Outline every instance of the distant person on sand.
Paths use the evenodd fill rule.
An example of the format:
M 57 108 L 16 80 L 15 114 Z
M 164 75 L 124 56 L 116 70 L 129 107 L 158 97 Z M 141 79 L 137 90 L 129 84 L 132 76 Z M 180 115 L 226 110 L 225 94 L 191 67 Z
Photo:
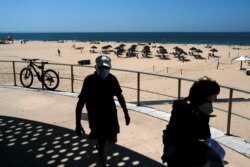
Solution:
M 59 48 L 57 51 L 58 52 L 58 56 L 61 56 L 61 52 Z
M 189 96 L 181 100 L 174 101 L 170 120 L 166 128 L 163 132 L 163 141 L 164 147 L 163 154 L 162 158 L 163 162 L 167 162 L 168 167 L 179 167 L 183 166 L 188 167 L 207 167 L 214 166 L 214 163 L 218 163 L 221 165 L 216 165 L 216 167 L 223 166 L 222 161 L 214 162 L 209 153 L 210 149 L 207 144 L 207 140 L 211 139 L 211 135 L 209 125 L 209 120 L 212 116 L 213 108 L 212 103 L 217 97 L 220 91 L 220 88 L 217 82 L 212 80 L 208 77 L 204 77 L 194 83 L 190 89 Z
M 114 96 L 116 96 L 123 110 L 125 118 L 126 125 L 130 125 L 130 117 L 127 109 L 125 100 L 120 86 L 118 81 L 116 77 L 110 73 L 111 65 L 111 59 L 107 56 L 100 56 L 96 58 L 96 71 L 92 74 L 86 77 L 83 83 L 82 89 L 79 95 L 79 99 L 76 108 L 76 127 L 75 132 L 80 136 L 85 133 L 85 132 L 81 124 L 81 116 L 82 110 L 85 104 L 87 109 L 89 125 L 90 131 L 89 138 L 97 141 L 96 148 L 97 146 L 100 162 L 102 167 L 105 167 L 107 159 L 106 154 L 106 150 L 108 145 L 117 142 L 117 135 L 120 131 L 117 114 L 116 106 L 114 100 Z

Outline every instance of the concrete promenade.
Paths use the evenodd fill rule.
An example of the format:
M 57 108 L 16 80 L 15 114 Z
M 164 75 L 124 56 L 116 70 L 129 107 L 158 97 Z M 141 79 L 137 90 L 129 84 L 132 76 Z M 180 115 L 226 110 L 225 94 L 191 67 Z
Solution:
M 74 167 L 79 167 L 96 166 L 97 162 L 97 151 L 94 147 L 95 143 L 89 140 L 87 134 L 80 138 L 74 134 L 75 122 L 75 108 L 77 100 L 77 94 L 67 93 L 54 93 L 36 89 L 25 89 L 20 87 L 4 86 L 0 86 L 0 167 L 35 167 L 39 166 Z M 121 131 L 118 137 L 118 143 L 110 148 L 108 152 L 108 164 L 111 166 L 128 166 L 157 167 L 166 166 L 161 163 L 161 157 L 163 148 L 162 141 L 162 131 L 165 127 L 167 123 L 165 118 L 160 118 L 162 114 L 152 115 L 146 111 L 148 109 L 138 107 L 128 104 L 131 120 L 131 124 L 126 127 L 124 116 L 120 107 L 118 105 L 118 113 Z M 226 167 L 250 167 L 250 158 L 243 154 L 249 154 L 248 144 L 243 142 L 236 147 L 243 147 L 248 149 L 248 151 L 244 149 L 236 150 L 224 141 L 229 139 L 225 137 L 221 141 L 226 152 L 225 161 L 227 162 Z M 89 130 L 86 118 L 86 111 L 84 107 L 82 123 L 88 135 Z M 231 141 L 235 140 L 229 138 Z

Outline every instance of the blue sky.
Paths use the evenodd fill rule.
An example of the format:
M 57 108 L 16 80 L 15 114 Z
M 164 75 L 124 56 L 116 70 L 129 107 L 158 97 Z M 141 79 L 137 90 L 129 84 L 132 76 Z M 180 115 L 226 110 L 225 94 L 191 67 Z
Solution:
M 1 14 L 0 19 L 0 32 L 250 32 L 250 0 L 1 0 L 0 3 Z

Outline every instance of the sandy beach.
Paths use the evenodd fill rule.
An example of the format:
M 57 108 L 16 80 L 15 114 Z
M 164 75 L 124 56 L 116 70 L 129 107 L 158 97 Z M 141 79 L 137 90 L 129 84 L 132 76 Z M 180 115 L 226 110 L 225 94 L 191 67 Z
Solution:
M 212 48 L 215 48 L 219 51 L 214 53 L 218 58 L 208 58 L 208 54 L 211 53 L 211 48 L 206 48 L 205 44 L 166 44 L 152 43 L 149 45 L 146 43 L 125 43 L 125 52 L 119 59 L 112 51 L 108 54 L 112 59 L 112 67 L 115 68 L 157 73 L 179 76 L 195 79 L 205 75 L 217 80 L 220 84 L 229 85 L 250 90 L 249 85 L 250 77 L 247 77 L 244 70 L 240 70 L 240 62 L 232 60 L 239 56 L 250 56 L 250 46 L 220 45 L 211 45 Z M 89 42 L 77 42 L 67 41 L 63 43 L 56 42 L 30 41 L 22 45 L 20 41 L 15 41 L 14 44 L 0 45 L 0 60 L 11 60 L 19 61 L 23 58 L 36 58 L 54 63 L 76 64 L 80 60 L 88 59 L 91 60 L 91 65 L 94 66 L 94 61 L 97 56 L 101 54 L 103 46 L 109 45 L 113 46 L 108 50 L 115 50 L 114 48 L 124 43 L 108 42 L 98 42 L 101 44 L 92 44 Z M 203 59 L 197 59 L 193 56 L 189 55 L 185 55 L 187 61 L 184 62 L 179 60 L 172 54 L 176 46 L 182 48 L 186 53 L 191 52 L 189 48 L 194 47 L 203 51 L 203 53 L 200 53 Z M 126 58 L 126 51 L 133 44 L 137 45 L 138 57 Z M 167 55 L 168 59 L 159 59 L 157 51 L 159 46 L 163 46 L 167 50 L 168 54 Z M 140 52 L 146 44 L 150 47 L 151 53 L 150 58 L 144 58 Z M 243 62 L 243 68 L 250 68 L 247 62 Z M 92 46 L 96 46 L 95 53 L 90 52 Z M 58 56 L 57 51 L 59 48 L 61 52 L 61 56 Z M 83 49 L 76 49 L 83 47 Z
M 90 60 L 90 66 L 94 66 L 96 57 L 102 53 L 102 47 L 110 45 L 110 51 L 108 55 L 112 60 L 112 69 L 122 69 L 153 73 L 187 78 L 196 80 L 203 76 L 208 76 L 215 80 L 220 84 L 230 86 L 249 91 L 250 76 L 246 75 L 245 70 L 240 70 L 240 61 L 232 60 L 239 56 L 250 56 L 250 46 L 220 45 L 211 45 L 211 48 L 207 48 L 204 44 L 169 44 L 151 43 L 150 45 L 146 43 L 134 43 L 100 42 L 99 43 L 64 41 L 63 43 L 55 41 L 27 41 L 26 44 L 21 44 L 21 41 L 14 41 L 14 44 L 0 45 L 0 61 L 4 60 L 13 61 L 21 61 L 22 58 L 36 58 L 53 63 L 72 64 L 77 65 L 79 60 Z M 151 76 L 142 76 L 141 89 L 156 92 L 156 94 L 148 93 L 141 93 L 141 101 L 148 106 L 162 110 L 167 112 L 171 112 L 171 100 L 175 99 L 177 94 L 176 90 L 177 80 L 164 79 Z M 232 112 L 246 117 L 248 119 L 243 119 L 236 116 L 232 117 L 231 132 L 235 135 L 240 136 L 249 141 L 250 139 L 250 127 L 249 120 L 250 114 L 249 110 L 250 102 L 250 94 L 234 92 L 234 98 L 239 101 L 233 104 Z M 225 102 L 219 103 L 215 105 L 218 109 L 214 110 L 217 117 L 210 121 L 212 125 L 226 132 L 227 117 L 229 89 L 222 89 L 218 98 Z M 136 90 L 136 74 L 114 71 L 111 72 L 115 74 L 123 87 L 132 87 Z M 13 84 L 13 76 L 7 76 L 2 73 L 8 73 L 12 68 L 11 63 L 1 63 L 1 74 L 0 84 Z M 123 88 L 124 94 L 127 102 L 135 103 L 137 98 L 137 92 L 134 90 Z M 176 45 L 187 53 L 185 56 L 186 61 L 180 61 L 177 57 L 172 54 Z M 47 65 L 60 73 L 60 77 L 69 77 L 70 73 L 70 68 L 53 66 Z M 92 73 L 94 69 L 90 68 L 83 70 L 79 68 L 73 70 L 78 72 L 74 78 L 83 79 L 85 75 Z M 125 52 L 133 45 L 137 45 L 138 56 L 127 58 Z M 159 46 L 163 46 L 168 51 L 167 59 L 160 59 L 157 52 Z M 200 54 L 201 58 L 198 59 L 189 54 L 191 46 L 203 51 Z M 113 52 L 120 44 L 125 44 L 124 48 L 125 50 L 124 54 L 119 57 Z M 141 51 L 146 44 L 150 47 L 151 53 L 148 58 L 143 57 Z M 187 83 L 182 86 L 182 97 L 186 96 L 192 83 Z M 70 91 L 70 82 L 62 80 L 58 89 L 62 89 L 66 86 Z M 83 81 L 75 81 L 75 92 L 79 92 Z M 212 48 L 215 48 L 219 51 L 214 53 L 216 57 L 208 57 L 209 53 Z M 247 62 L 242 62 L 242 68 L 250 68 Z M 92 46 L 96 46 L 95 53 L 90 52 Z M 58 55 L 58 48 L 61 52 L 61 56 Z M 16 72 L 23 67 L 23 63 Z

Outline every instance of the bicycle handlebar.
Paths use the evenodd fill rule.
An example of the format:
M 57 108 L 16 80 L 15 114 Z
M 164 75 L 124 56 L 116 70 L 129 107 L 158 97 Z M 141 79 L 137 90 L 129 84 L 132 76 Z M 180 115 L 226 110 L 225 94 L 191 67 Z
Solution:
M 22 58 L 23 61 L 33 62 L 38 60 L 40 59 L 28 59 Z M 48 62 L 42 61 L 41 60 L 41 64 L 48 64 Z
M 40 60 L 38 59 L 26 59 L 24 58 L 21 60 L 25 61 L 29 61 L 30 62 Z

